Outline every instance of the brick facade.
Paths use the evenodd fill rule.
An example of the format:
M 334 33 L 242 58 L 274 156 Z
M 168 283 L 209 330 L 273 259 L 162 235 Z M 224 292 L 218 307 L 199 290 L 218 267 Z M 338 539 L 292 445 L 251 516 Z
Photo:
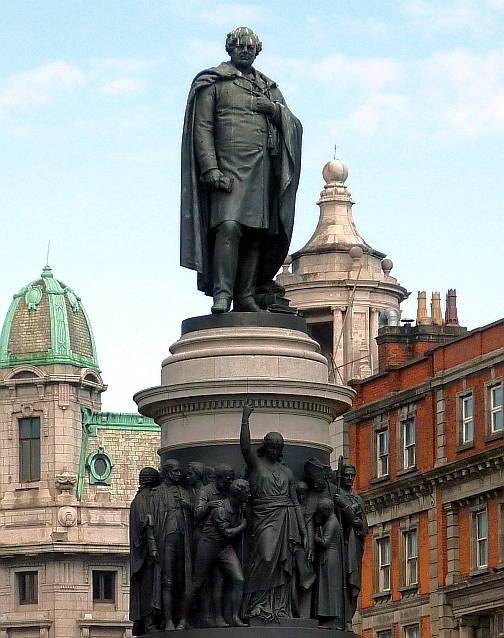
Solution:
M 450 326 L 388 327 L 381 330 L 378 338 L 381 373 L 352 384 L 357 393 L 354 408 L 344 416 L 348 431 L 351 461 L 357 466 L 357 487 L 367 502 L 370 530 L 365 551 L 359 625 L 365 638 L 380 638 L 382 630 L 398 638 L 407 638 L 409 632 L 422 638 L 441 637 L 496 638 L 504 606 L 504 432 L 502 428 L 502 390 L 504 375 L 504 319 L 469 333 L 449 336 Z M 390 547 L 390 584 L 385 575 L 388 569 L 379 547 Z M 416 561 L 416 572 L 412 579 L 409 570 Z M 441 345 L 433 344 L 438 329 Z M 385 461 L 383 442 L 389 442 Z M 413 537 L 415 546 L 406 548 Z M 423 331 L 423 338 L 414 342 Z M 429 340 L 422 340 L 430 332 Z

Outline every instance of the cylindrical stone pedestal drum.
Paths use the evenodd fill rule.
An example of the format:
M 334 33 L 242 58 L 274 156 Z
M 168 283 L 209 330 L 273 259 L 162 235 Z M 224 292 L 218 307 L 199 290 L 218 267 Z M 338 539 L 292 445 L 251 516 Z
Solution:
M 189 318 L 182 323 L 182 336 L 170 348 L 171 355 L 162 362 L 161 385 L 141 391 L 134 396 L 141 413 L 154 418 L 161 428 L 161 463 L 175 458 L 185 466 L 191 461 L 199 461 L 208 466 L 230 464 L 239 476 L 245 467 L 239 444 L 240 428 L 243 407 L 248 404 L 254 407 L 250 422 L 252 444 L 259 444 L 267 432 L 280 432 L 284 437 L 283 461 L 299 480 L 303 477 L 303 467 L 307 459 L 316 457 L 327 466 L 331 449 L 329 442 L 329 424 L 351 407 L 354 391 L 347 387 L 328 384 L 328 361 L 321 355 L 318 343 L 309 336 L 305 321 L 297 315 L 268 313 L 233 313 Z M 250 626 L 202 629 L 197 627 L 187 629 L 179 635 L 188 638 L 276 638 L 279 632 L 286 638 L 315 638 L 329 635 L 335 638 L 353 638 L 351 631 L 319 629 L 316 618 L 282 618 L 277 622 L 264 623 L 255 618 L 250 618 Z M 146 638 L 167 636 L 173 632 L 147 633 Z
M 315 456 L 325 463 L 329 463 L 329 424 L 351 407 L 354 391 L 348 387 L 329 384 L 327 359 L 320 353 L 319 344 L 309 336 L 304 320 L 297 315 L 265 313 L 230 313 L 191 318 L 183 321 L 181 338 L 170 347 L 171 355 L 162 362 L 161 385 L 141 391 L 134 396 L 141 413 L 154 418 L 161 428 L 160 459 L 175 458 L 184 463 L 197 460 L 209 465 L 229 463 L 239 470 L 243 465 L 239 444 L 241 412 L 245 403 L 250 401 L 255 409 L 251 419 L 252 442 L 259 443 L 268 431 L 281 432 L 285 440 L 284 461 L 296 475 L 301 476 L 305 459 Z

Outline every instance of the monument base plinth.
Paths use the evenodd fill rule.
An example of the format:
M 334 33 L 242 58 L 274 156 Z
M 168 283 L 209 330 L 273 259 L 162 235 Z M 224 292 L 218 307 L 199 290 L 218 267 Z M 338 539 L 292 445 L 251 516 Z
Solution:
M 146 634 L 141 638 L 174 638 L 176 633 L 182 638 L 358 638 L 358 636 L 352 632 L 320 628 L 316 626 L 297 626 L 293 623 L 288 625 L 272 623 L 268 625 L 260 626 L 242 627 L 212 628 L 190 629 L 177 632 L 173 631 L 165 631 Z

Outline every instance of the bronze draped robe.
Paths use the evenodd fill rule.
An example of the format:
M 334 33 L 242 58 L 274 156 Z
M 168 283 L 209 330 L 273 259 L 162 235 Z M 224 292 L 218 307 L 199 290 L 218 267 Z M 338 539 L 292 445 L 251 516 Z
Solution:
M 213 292 L 212 264 L 213 236 L 211 225 L 211 193 L 209 188 L 201 182 L 201 169 L 196 155 L 194 135 L 196 104 L 202 89 L 224 82 L 232 82 L 244 76 L 230 63 L 223 63 L 217 67 L 204 70 L 193 81 L 187 103 L 182 140 L 181 177 L 181 265 L 198 272 L 198 289 L 211 296 Z M 257 286 L 264 285 L 271 281 L 281 266 L 287 255 L 293 228 L 295 200 L 300 174 L 302 125 L 286 106 L 282 95 L 275 83 L 256 70 L 255 74 L 263 88 L 261 92 L 270 99 L 281 104 L 277 123 L 268 123 L 277 142 L 271 173 L 267 176 L 271 183 L 271 210 L 268 214 L 273 221 L 271 231 L 262 234 L 260 266 L 257 278 Z M 240 172 L 239 170 L 226 175 L 240 179 Z M 228 142 L 233 143 L 233 132 L 230 126 Z M 238 194 L 243 190 L 240 184 L 234 190 Z M 226 174 L 226 166 L 218 167 Z M 262 153 L 270 153 L 265 147 Z M 228 196 L 233 196 L 233 190 Z M 265 226 L 255 224 L 260 228 Z

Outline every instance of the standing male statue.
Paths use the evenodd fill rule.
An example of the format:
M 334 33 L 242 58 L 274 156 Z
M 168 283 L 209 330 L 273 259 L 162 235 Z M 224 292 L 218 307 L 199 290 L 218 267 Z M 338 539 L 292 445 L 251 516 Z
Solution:
M 228 34 L 225 46 L 231 60 L 200 72 L 193 81 L 189 95 L 185 116 L 182 147 L 181 234 L 181 265 L 198 271 L 198 289 L 213 297 L 212 314 L 230 311 L 231 300 L 235 311 L 260 311 L 255 296 L 257 288 L 266 291 L 271 287 L 273 278 L 287 255 L 293 227 L 295 200 L 300 171 L 302 127 L 297 118 L 289 111 L 277 84 L 251 66 L 263 47 L 257 35 L 248 27 L 241 27 Z

